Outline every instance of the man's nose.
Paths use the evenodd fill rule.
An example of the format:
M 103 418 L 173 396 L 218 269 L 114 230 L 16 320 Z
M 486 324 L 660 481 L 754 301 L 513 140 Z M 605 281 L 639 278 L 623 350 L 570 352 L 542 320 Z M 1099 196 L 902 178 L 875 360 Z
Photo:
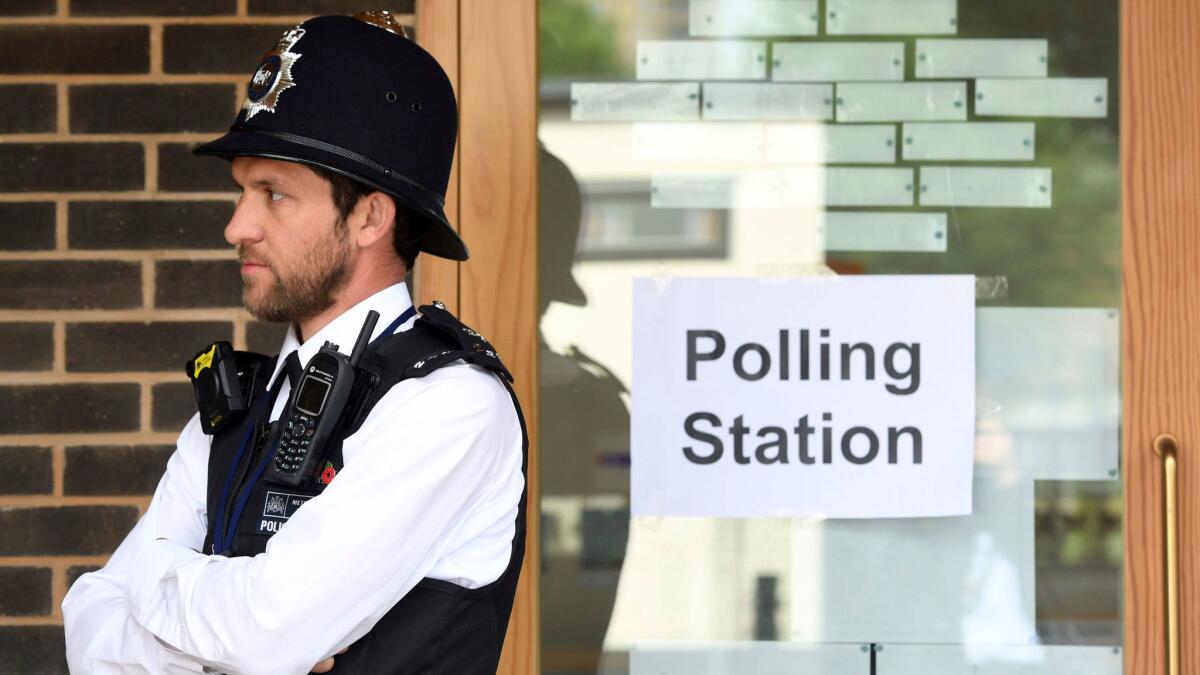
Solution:
M 251 206 L 246 199 L 239 199 L 234 211 L 224 231 L 226 241 L 232 245 L 237 245 L 261 241 L 263 234 L 262 228 L 258 225 Z

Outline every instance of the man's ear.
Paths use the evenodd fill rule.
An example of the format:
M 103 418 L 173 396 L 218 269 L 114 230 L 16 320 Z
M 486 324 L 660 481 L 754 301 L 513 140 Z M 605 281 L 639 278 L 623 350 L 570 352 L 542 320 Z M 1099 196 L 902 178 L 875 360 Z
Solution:
M 362 220 L 363 224 L 357 231 L 357 243 L 360 248 L 370 248 L 382 240 L 390 246 L 394 230 L 396 213 L 396 206 L 392 197 L 380 191 L 373 191 L 363 196 L 355 207 L 355 211 Z

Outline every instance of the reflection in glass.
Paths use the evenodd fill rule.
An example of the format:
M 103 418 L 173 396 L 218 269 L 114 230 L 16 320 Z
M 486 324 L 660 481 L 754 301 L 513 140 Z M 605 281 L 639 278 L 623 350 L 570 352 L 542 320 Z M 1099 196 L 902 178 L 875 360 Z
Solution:
M 829 84 L 786 84 L 710 82 L 703 85 L 703 115 L 706 120 L 761 120 L 766 119 L 831 120 L 833 116 L 833 86 Z
M 995 79 L 981 79 L 976 81 L 975 106 L 977 114 L 983 116 L 1006 116 L 1096 118 L 1107 117 L 1109 108 L 1108 80 L 1104 78 Z
M 923 166 L 920 170 L 920 204 L 927 206 L 1049 208 L 1052 204 L 1052 170 L 1044 168 L 994 168 Z
M 901 83 L 851 83 L 839 84 L 836 88 L 837 103 L 836 114 L 838 122 L 919 121 L 953 120 L 966 120 L 966 82 L 906 82 Z
M 830 35 L 898 35 L 905 34 L 928 35 L 953 34 L 957 32 L 958 20 L 958 0 L 826 0 L 826 26 Z
M 717 37 L 746 36 L 808 36 L 816 34 L 818 25 L 817 0 L 757 0 L 752 4 L 739 0 L 692 0 L 689 4 L 689 35 L 694 36 Z
M 959 39 L 916 40 L 916 78 L 1046 77 L 1048 66 L 1048 44 L 1046 40 L 988 39 L 963 40 Z
M 903 80 L 905 47 L 903 42 L 777 42 L 772 45 L 772 79 L 778 81 L 836 82 L 856 81 L 880 81 Z
M 708 40 L 678 41 L 647 40 L 638 42 L 637 80 L 763 80 L 766 73 L 766 43 L 759 41 L 712 41 Z
M 901 134 L 903 138 L 903 156 L 905 160 L 1002 161 L 1032 161 L 1035 157 L 1035 124 L 1027 122 L 951 122 L 947 123 L 907 123 L 903 125 Z
M 946 250 L 946 215 L 941 213 L 875 212 L 834 211 L 825 214 L 824 223 L 825 249 L 831 251 L 917 251 L 936 252 Z
M 644 83 L 572 83 L 570 91 L 571 101 L 571 120 L 578 121 L 694 120 L 699 116 L 699 85 L 695 83 Z
M 540 138 L 544 145 L 540 183 L 540 443 L 542 470 L 541 661 L 544 673 L 871 673 L 965 673 L 1034 675 L 1121 672 L 1121 524 L 1119 355 L 1120 245 L 1116 2 L 1020 0 L 756 0 L 540 0 Z M 776 519 L 628 518 L 628 443 L 633 278 L 962 273 L 977 275 L 976 514 L 962 518 L 857 523 Z M 804 8 L 813 3 L 821 13 L 810 34 Z

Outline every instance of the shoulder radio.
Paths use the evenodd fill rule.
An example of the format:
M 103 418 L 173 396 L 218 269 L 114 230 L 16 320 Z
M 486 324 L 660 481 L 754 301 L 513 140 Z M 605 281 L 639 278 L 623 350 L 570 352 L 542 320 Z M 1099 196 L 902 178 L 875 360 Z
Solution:
M 304 367 L 298 384 L 292 391 L 279 419 L 280 433 L 275 455 L 267 471 L 267 479 L 278 483 L 299 486 L 315 479 L 327 454 L 331 442 L 336 441 L 354 390 L 358 363 L 367 346 L 379 316 L 378 312 L 370 311 L 349 357 L 339 352 L 339 346 L 327 341 Z

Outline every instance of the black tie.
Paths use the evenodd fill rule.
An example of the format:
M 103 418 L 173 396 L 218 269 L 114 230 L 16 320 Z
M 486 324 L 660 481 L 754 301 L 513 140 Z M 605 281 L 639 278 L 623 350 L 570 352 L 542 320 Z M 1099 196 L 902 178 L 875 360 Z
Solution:
M 294 390 L 297 386 L 303 371 L 302 367 L 300 363 L 297 350 L 294 350 L 286 357 L 284 365 L 289 383 L 290 387 Z

